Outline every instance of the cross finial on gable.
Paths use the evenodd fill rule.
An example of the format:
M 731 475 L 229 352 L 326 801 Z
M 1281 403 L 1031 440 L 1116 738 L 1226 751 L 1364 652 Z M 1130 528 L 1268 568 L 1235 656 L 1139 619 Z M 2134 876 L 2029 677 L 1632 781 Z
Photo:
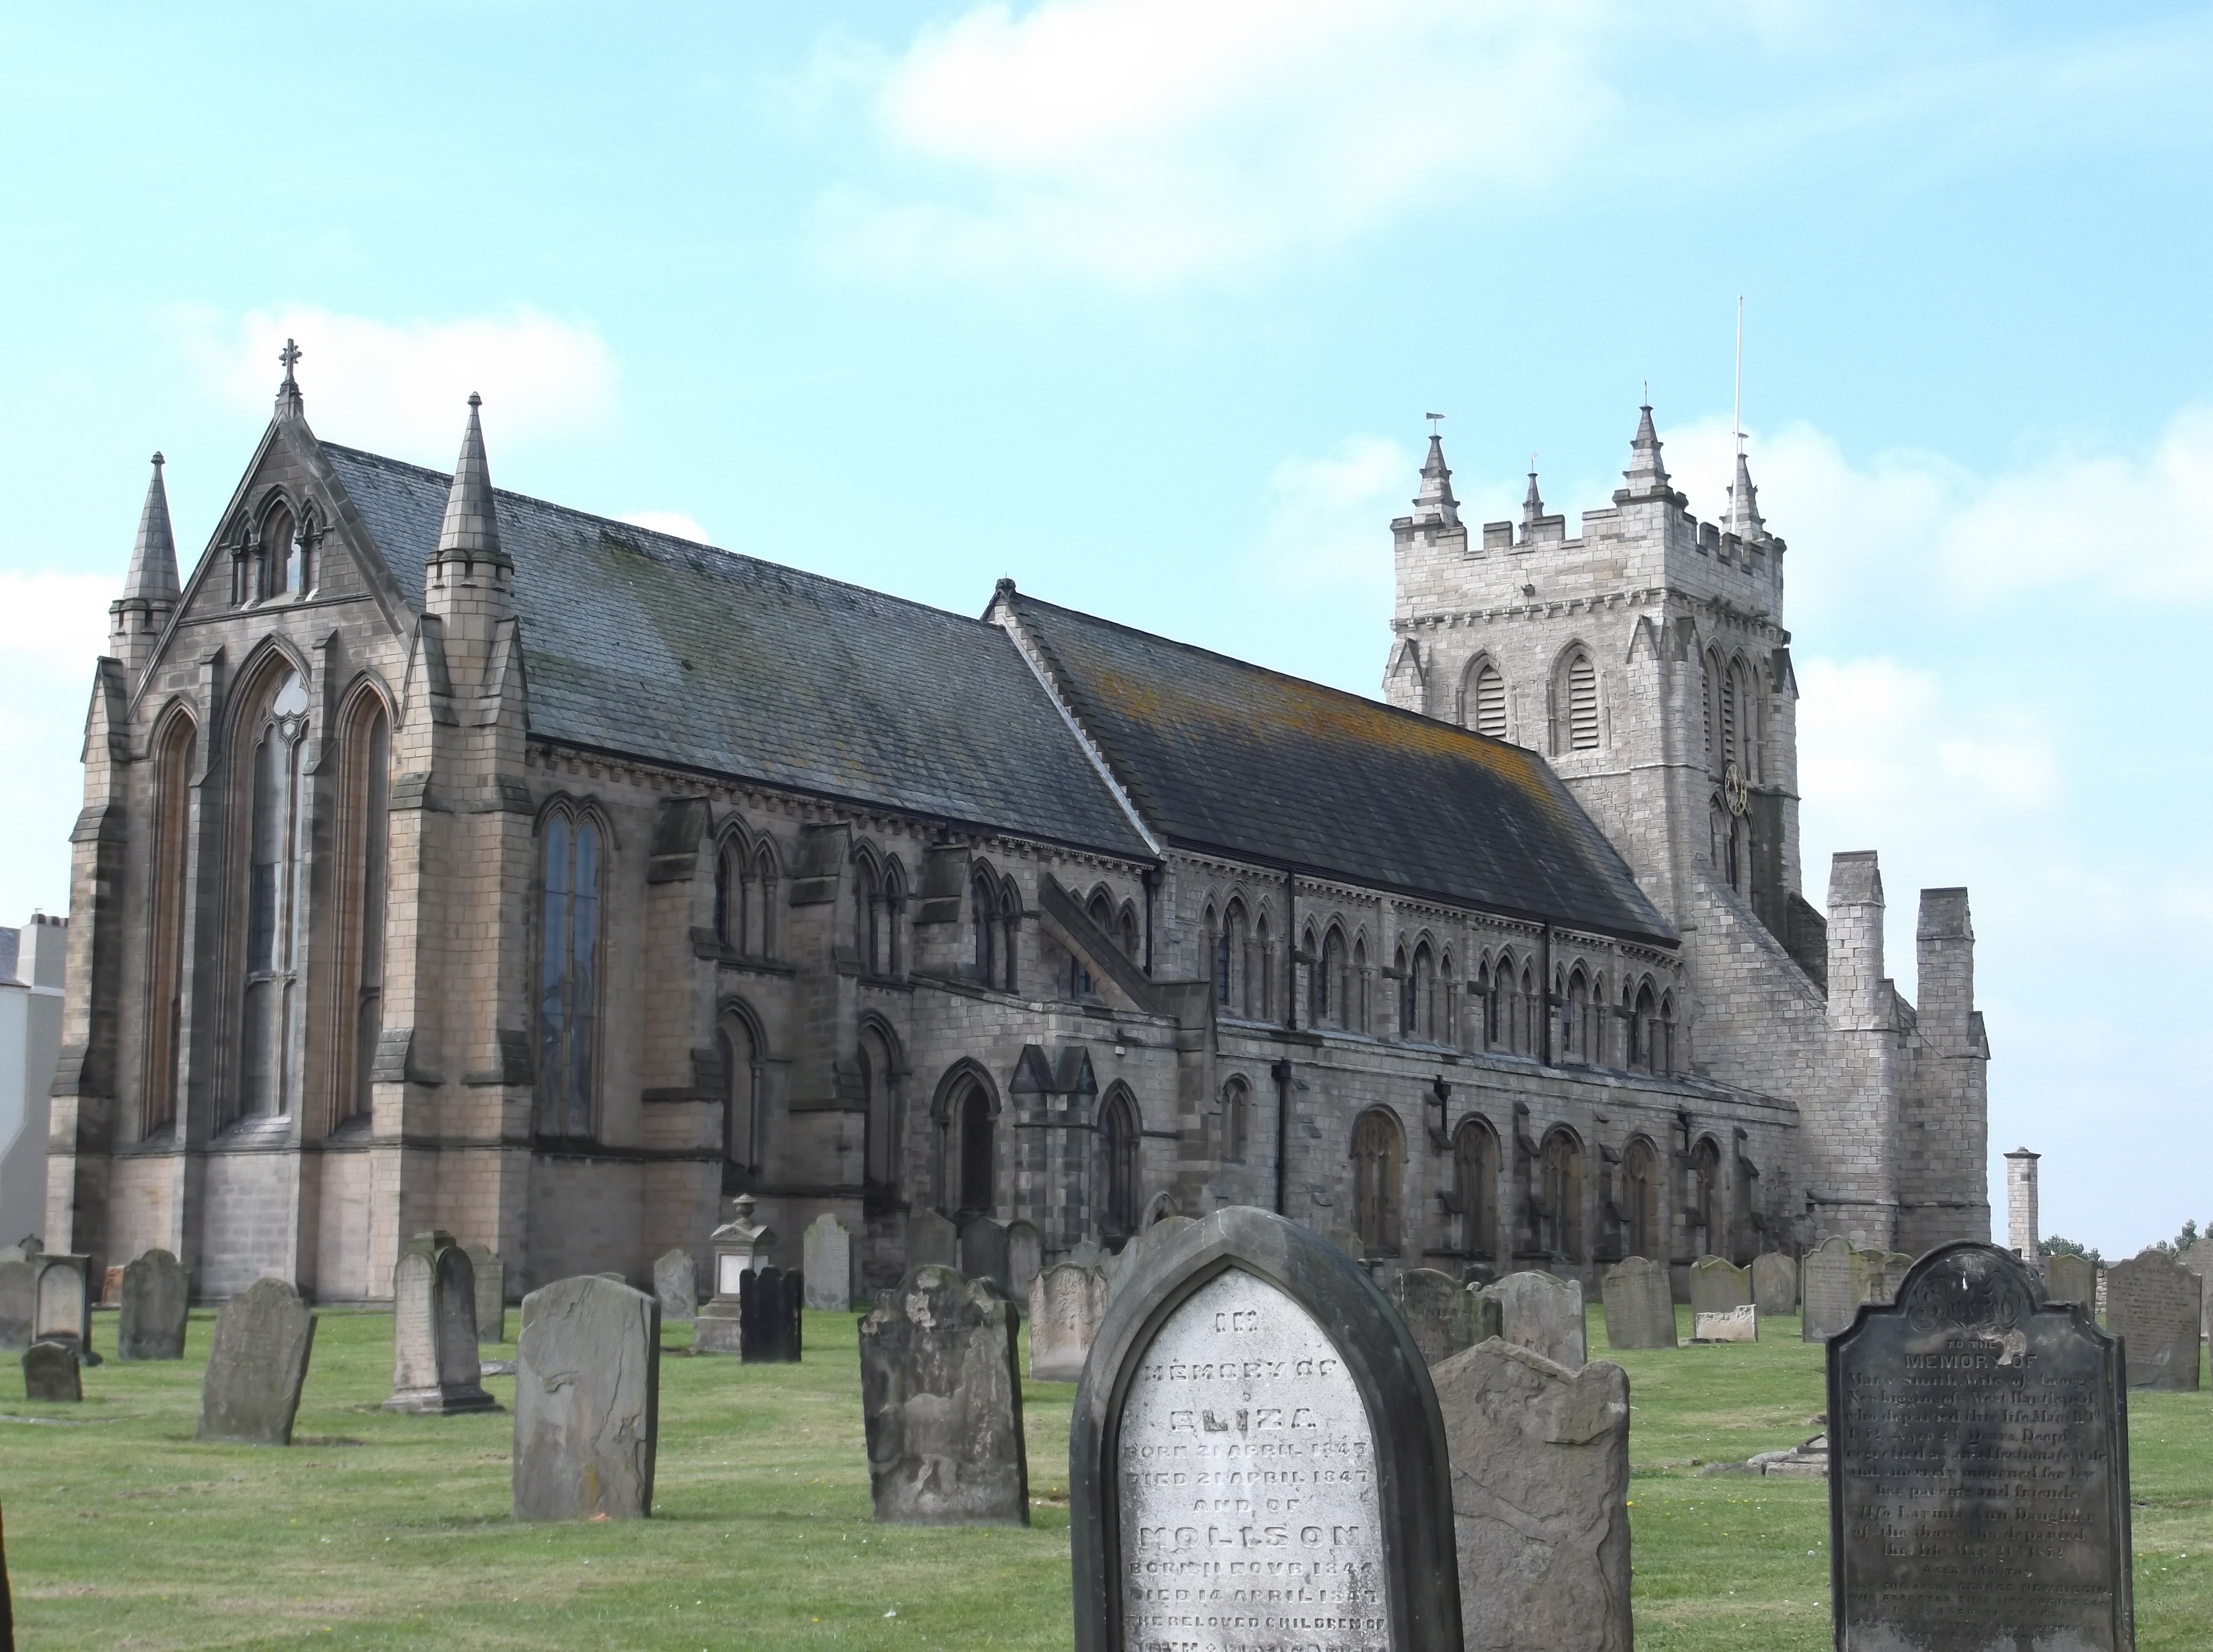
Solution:
M 292 338 L 288 338 L 283 348 L 279 353 L 278 359 L 284 369 L 284 381 L 288 384 L 293 383 L 295 379 L 294 369 L 296 364 L 305 354 Z

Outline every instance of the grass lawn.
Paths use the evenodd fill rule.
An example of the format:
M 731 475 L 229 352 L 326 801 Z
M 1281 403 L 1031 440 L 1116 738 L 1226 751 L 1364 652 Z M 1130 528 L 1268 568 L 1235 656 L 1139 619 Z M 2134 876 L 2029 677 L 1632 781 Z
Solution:
M 196 1446 L 191 1439 L 212 1316 L 196 1313 L 182 1364 L 106 1364 L 88 1371 L 82 1406 L 37 1406 L 0 1394 L 0 1489 L 20 1639 L 25 1649 L 434 1644 L 466 1648 L 1065 1648 L 1070 1643 L 1065 1455 L 1069 1385 L 1025 1385 L 1034 1524 L 1024 1530 L 880 1527 L 869 1521 L 853 1317 L 809 1314 L 802 1367 L 744 1367 L 723 1359 L 665 1359 L 655 1519 L 628 1524 L 515 1527 L 509 1519 L 509 1413 L 430 1419 L 379 1413 L 391 1379 L 389 1317 L 325 1309 L 292 1450 Z M 1700 1476 L 1695 1466 L 1796 1442 L 1823 1405 L 1819 1355 L 1787 1320 L 1765 1322 L 1760 1345 L 1622 1353 L 1631 1386 L 1637 1633 L 1644 1652 L 1828 1645 L 1825 1484 Z M 2139 1646 L 2148 1652 L 2213 1646 L 2213 1395 L 2137 1396 L 2131 1405 Z M 113 1314 L 95 1320 L 95 1346 L 113 1350 Z M 1592 1349 L 1604 1354 L 1603 1326 L 1593 1312 Z M 486 1380 L 505 1404 L 512 1380 Z

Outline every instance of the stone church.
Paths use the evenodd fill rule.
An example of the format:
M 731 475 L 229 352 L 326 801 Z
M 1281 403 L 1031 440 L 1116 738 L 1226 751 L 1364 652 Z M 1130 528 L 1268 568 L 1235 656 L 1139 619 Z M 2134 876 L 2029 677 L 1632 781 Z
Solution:
M 1275 1208 L 1393 1266 L 1594 1269 L 1632 1253 L 1673 1262 L 1799 1247 L 1832 1232 L 1893 1249 L 1985 1237 L 1985 1064 L 1965 891 L 1922 892 L 1917 1006 L 1886 976 L 1882 887 L 1872 853 L 1836 857 L 1822 915 L 1801 887 L 1791 639 L 1782 624 L 1785 544 L 1765 527 L 1742 459 L 1722 522 L 1700 522 L 1671 485 L 1647 408 L 1620 488 L 1571 535 L 1531 486 L 1521 522 L 1464 524 L 1435 437 L 1411 514 L 1391 524 L 1398 590 L 1382 704 L 1040 600 L 1003 579 L 977 619 L 494 489 L 475 397 L 453 475 L 322 441 L 309 429 L 289 347 L 274 416 L 188 577 L 180 579 L 158 457 L 88 713 L 74 857 L 63 1057 L 53 1094 L 46 1243 L 116 1261 L 164 1246 L 217 1298 L 274 1273 L 325 1301 L 382 1298 L 406 1237 L 436 1225 L 501 1252 L 515 1289 L 704 1244 L 733 1195 L 749 1192 L 795 1265 L 802 1226 L 829 1211 L 856 1232 L 856 1289 L 894 1279 L 918 1214 L 1033 1223 L 1047 1255 L 1232 1202 Z

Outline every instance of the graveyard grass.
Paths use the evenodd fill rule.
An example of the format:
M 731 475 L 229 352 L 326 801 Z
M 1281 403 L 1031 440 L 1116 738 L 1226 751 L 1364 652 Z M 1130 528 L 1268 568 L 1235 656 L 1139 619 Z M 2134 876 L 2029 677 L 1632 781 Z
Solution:
M 509 1412 L 433 1418 L 381 1413 L 392 1370 L 389 1316 L 323 1309 L 293 1448 L 198 1447 L 191 1441 L 213 1316 L 195 1311 L 184 1362 L 88 1369 L 82 1406 L 22 1402 L 11 1358 L 0 1412 L 0 1499 L 21 1642 L 27 1649 L 438 1645 L 448 1648 L 1065 1648 L 1070 1641 L 1065 1452 L 1070 1386 L 1025 1383 L 1033 1526 L 1027 1529 L 884 1527 L 870 1522 L 853 1316 L 808 1313 L 805 1363 L 795 1369 L 679 1356 L 663 1360 L 655 1517 L 643 1522 L 517 1526 L 509 1519 Z M 1609 1353 L 1594 1309 L 1590 1347 L 1630 1371 L 1636 1634 L 1643 1652 L 1828 1646 L 1826 1483 L 1700 1475 L 1698 1466 L 1797 1443 L 1823 1405 L 1820 1349 L 1797 1341 L 1795 1320 L 1763 1321 L 1759 1344 Z M 2196 1652 L 2213 1640 L 2213 1393 L 2135 1395 L 2131 1408 L 2139 1645 L 2146 1652 Z M 95 1346 L 113 1354 L 114 1314 L 95 1317 Z M 686 1348 L 689 1327 L 668 1326 L 667 1346 Z M 486 1380 L 506 1406 L 513 1380 Z

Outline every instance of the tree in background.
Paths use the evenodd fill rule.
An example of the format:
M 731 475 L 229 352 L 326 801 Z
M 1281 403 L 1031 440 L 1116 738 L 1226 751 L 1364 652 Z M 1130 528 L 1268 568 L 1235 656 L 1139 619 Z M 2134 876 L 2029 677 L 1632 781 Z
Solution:
M 2102 1269 L 2106 1264 L 2101 1253 L 2096 1249 L 2064 1237 L 2053 1236 L 2041 1240 L 2039 1247 L 2042 1255 L 2068 1254 L 2082 1256 L 2095 1267 Z

